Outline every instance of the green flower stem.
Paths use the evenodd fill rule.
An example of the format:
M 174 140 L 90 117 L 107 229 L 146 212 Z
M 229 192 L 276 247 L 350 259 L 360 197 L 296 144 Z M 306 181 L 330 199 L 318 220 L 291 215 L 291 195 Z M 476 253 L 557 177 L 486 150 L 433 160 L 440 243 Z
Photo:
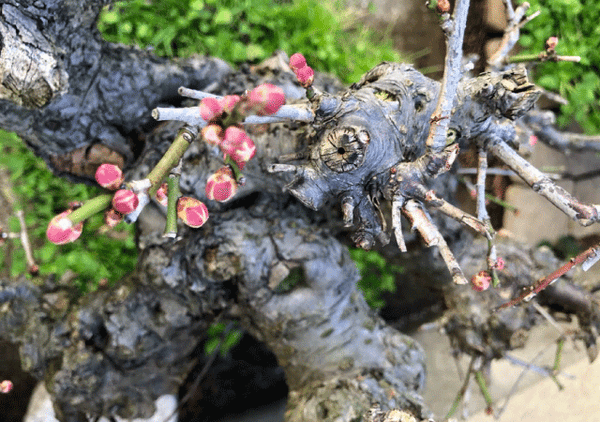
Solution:
M 493 402 L 492 398 L 490 394 L 483 375 L 482 371 L 480 371 L 480 370 L 475 372 L 475 378 L 483 396 L 487 406 L 489 410 L 490 409 L 492 408 Z
M 172 168 L 176 166 L 191 143 L 196 137 L 198 134 L 189 127 L 183 127 L 178 133 L 173 142 L 165 154 L 156 165 L 147 177 L 151 181 L 151 186 L 149 190 L 149 194 L 151 197 L 155 195 L 163 180 Z
M 241 185 L 242 184 L 241 180 L 243 177 L 243 175 L 239 167 L 235 161 L 228 155 L 227 155 L 225 160 L 225 164 L 229 165 L 233 172 L 233 173 L 237 183 Z
M 114 195 L 112 192 L 108 194 L 103 194 L 89 200 L 66 217 L 72 222 L 73 226 L 74 225 L 88 218 L 93 215 L 98 213 L 104 210 L 110 206 L 112 199 Z
M 181 194 L 179 186 L 180 182 L 180 174 L 170 174 L 167 180 L 168 192 L 167 218 L 163 237 L 175 238 L 177 234 L 177 202 Z
M 538 54 L 527 54 L 516 56 L 509 57 L 508 60 L 509 63 L 515 63 L 530 62 L 542 60 L 541 59 L 539 52 Z
M 564 345 L 564 337 L 560 337 L 557 343 L 557 347 L 555 357 L 553 368 L 553 371 L 557 372 L 560 368 L 563 347 Z

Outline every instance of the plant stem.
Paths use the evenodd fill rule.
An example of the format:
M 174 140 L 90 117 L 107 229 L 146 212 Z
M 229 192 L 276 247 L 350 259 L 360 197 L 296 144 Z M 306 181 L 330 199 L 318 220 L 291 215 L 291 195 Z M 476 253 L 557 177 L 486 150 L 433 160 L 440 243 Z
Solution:
M 87 201 L 80 207 L 66 217 L 72 222 L 73 226 L 91 216 L 104 210 L 110 205 L 113 197 L 113 193 L 109 193 L 100 195 Z
M 149 190 L 149 195 L 151 196 L 155 195 L 163 180 L 173 167 L 175 167 L 191 143 L 197 137 L 197 130 L 187 126 L 180 129 L 173 142 L 165 154 L 156 165 L 147 177 L 151 181 L 151 186 Z
M 177 234 L 177 202 L 181 194 L 179 186 L 180 180 L 180 173 L 171 173 L 167 179 L 168 193 L 167 218 L 163 237 L 175 238 Z
M 479 371 L 475 371 L 475 378 L 478 384 L 487 406 L 487 411 L 490 412 L 492 408 L 493 402 L 492 398 L 487 387 L 483 373 L 481 370 L 477 370 Z

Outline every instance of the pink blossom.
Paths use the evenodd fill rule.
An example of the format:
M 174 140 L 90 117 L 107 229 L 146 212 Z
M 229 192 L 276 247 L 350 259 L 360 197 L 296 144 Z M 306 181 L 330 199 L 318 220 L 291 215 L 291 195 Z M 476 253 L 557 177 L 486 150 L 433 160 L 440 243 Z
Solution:
M 491 277 L 488 272 L 484 271 L 480 271 L 480 272 L 474 275 L 471 280 L 471 286 L 473 290 L 478 291 L 482 291 L 486 290 L 490 287 L 491 283 Z
M 312 84 L 314 80 L 314 72 L 312 68 L 308 66 L 304 66 L 295 72 L 297 79 L 301 85 L 305 88 L 307 88 L 312 85 Z
M 203 138 L 208 144 L 217 146 L 220 145 L 223 139 L 223 129 L 219 125 L 215 124 L 211 124 L 204 127 L 201 132 Z
M 224 202 L 231 198 L 235 195 L 238 186 L 231 170 L 229 167 L 222 167 L 207 180 L 206 193 L 208 199 Z
M 285 96 L 282 89 L 269 83 L 264 83 L 254 88 L 248 95 L 248 106 L 252 109 L 259 115 L 270 115 L 275 113 L 285 102 Z
M 137 195 L 132 191 L 127 189 L 121 189 L 116 192 L 112 200 L 112 205 L 115 210 L 123 214 L 128 214 L 134 211 L 137 207 L 139 203 L 139 199 Z
M 101 186 L 107 189 L 114 190 L 118 189 L 124 181 L 122 170 L 118 166 L 111 164 L 106 163 L 99 166 L 95 174 L 95 178 L 98 183 Z
M 220 102 L 216 98 L 212 97 L 207 97 L 202 99 L 199 105 L 200 110 L 200 114 L 203 119 L 208 122 L 212 120 L 221 115 L 223 108 Z
M 236 105 L 241 99 L 241 97 L 237 95 L 228 95 L 219 100 L 219 102 L 224 112 L 231 113 Z
M 292 71 L 296 72 L 296 70 L 300 69 L 308 65 L 307 64 L 305 57 L 300 53 L 296 53 L 291 56 L 289 61 L 289 65 L 292 70 Z
M 505 267 L 505 262 L 503 258 L 502 257 L 498 257 L 495 263 L 494 268 L 500 271 L 504 269 Z
M 67 217 L 73 210 L 67 210 L 52 218 L 48 226 L 46 234 L 49 241 L 55 244 L 60 245 L 72 242 L 76 240 L 81 235 L 83 226 L 83 222 L 73 225 Z
M 189 197 L 180 197 L 177 203 L 177 216 L 187 225 L 196 228 L 200 227 L 209 219 L 208 210 L 205 204 L 197 199 Z
M 13 385 L 12 381 L 8 380 L 2 380 L 4 381 L 0 382 L 0 393 L 8 393 L 13 389 Z
M 162 205 L 166 207 L 168 204 L 168 188 L 167 183 L 163 183 L 159 188 L 156 193 L 156 198 L 158 202 Z

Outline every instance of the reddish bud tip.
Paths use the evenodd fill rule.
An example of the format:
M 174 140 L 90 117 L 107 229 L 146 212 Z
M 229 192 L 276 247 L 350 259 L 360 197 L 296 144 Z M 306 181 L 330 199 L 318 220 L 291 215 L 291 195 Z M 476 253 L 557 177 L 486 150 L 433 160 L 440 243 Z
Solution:
M 231 113 L 238 102 L 240 102 L 241 98 L 240 96 L 236 95 L 228 95 L 219 100 L 219 102 L 224 112 Z
M 203 119 L 208 122 L 220 116 L 223 111 L 223 108 L 218 99 L 211 97 L 206 98 L 202 99 L 199 105 L 200 110 L 200 114 Z
M 282 89 L 269 83 L 264 83 L 254 88 L 248 95 L 248 106 L 259 115 L 270 115 L 275 113 L 285 102 L 285 96 Z
M 209 219 L 208 210 L 205 204 L 197 199 L 189 197 L 180 197 L 177 203 L 177 216 L 187 225 L 194 228 L 200 227 Z
M 223 129 L 219 125 L 211 124 L 204 127 L 201 132 L 203 138 L 208 144 L 217 146 L 220 145 L 223 139 Z
M 445 13 L 449 13 L 450 9 L 450 4 L 448 0 L 438 0 L 436 8 L 437 12 L 441 14 Z
M 29 266 L 28 271 L 31 275 L 35 276 L 39 274 L 39 266 L 36 264 L 32 264 L 34 265 Z
M 162 205 L 166 207 L 168 204 L 168 187 L 167 183 L 163 183 L 157 191 L 156 194 L 156 198 L 158 202 Z
M 8 380 L 2 380 L 4 381 L 0 382 L 0 393 L 8 393 L 13 389 L 13 385 L 12 381 Z
M 139 203 L 139 198 L 135 193 L 130 190 L 122 189 L 117 191 L 113 197 L 112 201 L 112 205 L 115 210 L 123 214 L 127 214 L 133 212 L 137 207 Z
M 492 279 L 488 272 L 484 271 L 480 271 L 480 272 L 473 276 L 471 280 L 471 286 L 473 290 L 478 291 L 482 291 L 486 290 L 490 287 Z
M 105 223 L 109 228 L 113 228 L 123 220 L 123 214 L 120 213 L 114 209 L 109 209 L 105 214 Z
M 111 164 L 101 164 L 98 168 L 95 174 L 95 178 L 98 183 L 99 184 L 106 189 L 115 190 L 119 188 L 123 182 L 123 174 L 121 170 L 118 166 Z
M 312 85 L 312 84 L 314 80 L 314 72 L 312 68 L 308 66 L 304 66 L 295 72 L 297 79 L 301 85 L 305 88 L 307 88 Z
M 222 167 L 207 180 L 206 193 L 208 199 L 224 202 L 230 199 L 235 195 L 238 186 L 230 167 Z
M 554 36 L 550 37 L 549 37 L 546 42 L 546 49 L 549 50 L 553 51 L 556 47 L 558 43 L 558 37 Z
M 67 217 L 72 211 L 71 210 L 67 210 L 53 218 L 49 223 L 46 234 L 49 241 L 58 245 L 69 243 L 75 241 L 81 234 L 83 226 L 83 222 L 73 225 Z
M 290 58 L 289 65 L 292 70 L 292 71 L 296 72 L 297 70 L 307 66 L 307 63 L 305 57 L 300 53 L 294 53 Z

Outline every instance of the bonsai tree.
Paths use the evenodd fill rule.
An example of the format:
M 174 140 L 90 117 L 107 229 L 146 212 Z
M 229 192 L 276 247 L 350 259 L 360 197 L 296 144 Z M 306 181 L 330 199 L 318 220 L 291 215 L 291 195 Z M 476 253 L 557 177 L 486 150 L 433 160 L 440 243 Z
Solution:
M 445 328 L 456 350 L 473 357 L 469 370 L 486 392 L 482 373 L 490 362 L 524 343 L 523 334 L 534 324 L 533 310 L 519 303 L 525 298 L 578 315 L 581 337 L 592 360 L 597 354 L 598 307 L 589 293 L 564 278 L 548 286 L 575 264 L 593 265 L 597 247 L 589 250 L 559 269 L 557 259 L 506 239 L 496 239 L 484 202 L 488 154 L 496 157 L 556 207 L 586 226 L 598 221 L 598 205 L 583 204 L 528 163 L 516 151 L 533 134 L 546 143 L 569 142 L 572 138 L 551 128 L 533 107 L 541 91 L 529 80 L 525 67 L 509 65 L 508 53 L 517 41 L 528 5 L 515 9 L 505 2 L 510 23 L 498 52 L 488 61 L 488 72 L 473 76 L 461 53 L 469 1 L 433 4 L 449 43 L 442 82 L 432 81 L 407 64 L 383 62 L 348 88 L 314 71 L 301 54 L 280 54 L 246 72 L 236 71 L 221 60 L 205 56 L 172 61 L 145 51 L 104 42 L 95 27 L 99 12 L 107 2 L 49 0 L 44 3 L 5 2 L 0 8 L 1 59 L 0 127 L 15 132 L 58 175 L 77 181 L 97 182 L 111 192 L 65 211 L 48 223 L 48 239 L 54 243 L 76 242 L 88 216 L 106 210 L 108 227 L 122 219 L 139 222 L 138 246 L 141 252 L 137 270 L 115 286 L 84 295 L 52 278 L 36 284 L 23 278 L 1 281 L 1 336 L 19 344 L 24 369 L 45 380 L 61 421 L 83 421 L 89 416 L 139 417 L 152 415 L 154 399 L 177 389 L 193 366 L 195 350 L 213 321 L 232 318 L 275 353 L 290 389 L 286 418 L 290 421 L 341 420 L 379 420 L 401 409 L 423 419 L 430 414 L 419 393 L 425 382 L 424 351 L 414 340 L 390 327 L 369 308 L 356 284 L 360 276 L 343 242 L 345 226 L 352 231 L 352 241 L 365 250 L 392 243 L 395 255 L 407 254 L 419 272 L 404 271 L 406 278 L 421 277 L 423 288 L 434 288 L 446 308 Z M 453 163 L 461 151 L 477 153 L 477 215 L 471 216 L 454 205 L 456 184 Z M 543 54 L 559 59 L 552 39 Z M 166 228 L 162 234 L 151 227 L 164 217 Z M 419 236 L 402 230 L 403 217 Z M 182 96 L 201 101 L 187 105 Z

